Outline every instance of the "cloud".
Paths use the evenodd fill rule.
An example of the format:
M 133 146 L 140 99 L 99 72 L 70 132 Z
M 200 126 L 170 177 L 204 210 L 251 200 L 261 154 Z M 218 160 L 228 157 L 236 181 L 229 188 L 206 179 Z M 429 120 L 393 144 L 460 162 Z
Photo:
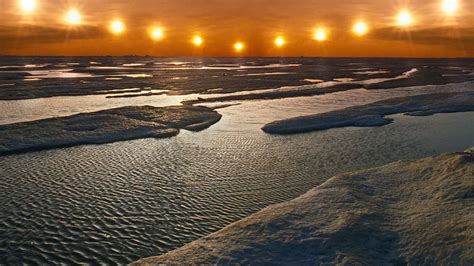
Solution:
M 374 30 L 372 34 L 375 39 L 393 41 L 407 41 L 414 43 L 429 45 L 456 46 L 460 45 L 472 50 L 474 49 L 474 27 L 466 27 L 462 28 L 454 27 L 439 27 L 423 28 L 407 30 L 403 30 L 393 27 L 387 27 Z
M 0 26 L 0 52 L 15 48 L 33 46 L 36 44 L 45 43 L 57 43 L 62 41 L 66 41 L 88 39 L 97 39 L 105 36 L 106 32 L 101 28 L 93 26 L 83 26 L 77 29 L 72 29 L 56 27 L 39 26 L 29 25 L 24 25 L 20 26 Z

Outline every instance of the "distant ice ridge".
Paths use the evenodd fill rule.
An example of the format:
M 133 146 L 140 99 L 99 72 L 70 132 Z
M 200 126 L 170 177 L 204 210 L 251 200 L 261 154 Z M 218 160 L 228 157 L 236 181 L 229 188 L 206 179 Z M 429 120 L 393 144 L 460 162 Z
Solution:
M 407 79 L 414 75 L 414 74 L 418 72 L 418 70 L 417 68 L 413 68 L 410 70 L 405 72 L 398 76 L 391 78 L 387 78 L 371 79 L 365 80 L 358 82 L 359 84 L 364 85 L 368 85 L 386 82 L 389 81 L 394 81 L 403 79 Z
M 249 92 L 253 94 L 264 93 L 273 92 L 271 93 L 280 92 L 285 92 L 302 90 L 311 89 L 318 89 L 332 87 L 332 86 L 348 84 L 363 85 L 375 84 L 388 81 L 392 81 L 409 78 L 418 71 L 415 67 L 409 71 L 405 72 L 401 75 L 391 78 L 372 79 L 357 81 L 351 78 L 337 78 L 332 81 L 324 81 L 316 79 L 309 79 L 305 80 L 314 84 L 295 86 L 285 86 L 280 88 L 274 89 L 256 90 Z M 228 96 L 233 95 L 242 95 L 249 94 L 248 90 L 247 91 L 240 92 L 229 94 L 227 94 Z
M 303 195 L 291 201 L 271 206 L 249 217 L 230 225 L 222 230 L 161 256 L 143 259 L 133 264 L 140 265 L 236 264 L 315 265 L 323 264 L 332 265 L 338 264 L 387 265 L 405 264 L 414 265 L 474 265 L 474 203 L 474 148 L 464 152 L 437 156 L 415 161 L 400 161 L 381 167 L 334 177 Z
M 228 70 L 249 69 L 257 69 L 278 68 L 299 67 L 302 65 L 300 64 L 269 64 L 267 65 L 263 65 L 257 66 L 258 65 L 253 66 L 251 65 L 233 65 L 231 66 L 227 65 L 223 66 L 215 65 L 200 67 L 200 69 L 215 70 Z
M 354 72 L 354 74 L 363 75 L 368 75 L 385 74 L 390 72 L 386 70 L 368 70 L 364 71 Z
M 415 67 L 409 71 L 405 72 L 401 75 L 391 78 L 369 79 L 365 80 L 357 81 L 351 78 L 337 78 L 332 81 L 325 81 L 317 79 L 308 79 L 304 80 L 315 84 L 302 85 L 296 86 L 286 86 L 275 89 L 270 89 L 256 90 L 249 92 L 253 94 L 274 92 L 285 92 L 302 90 L 311 89 L 318 89 L 332 87 L 332 86 L 348 84 L 363 85 L 375 84 L 384 82 L 388 81 L 392 81 L 409 78 L 418 71 Z M 244 95 L 250 93 L 247 91 L 241 91 L 243 92 L 230 93 L 226 94 L 227 96 L 238 95 Z M 286 72 L 278 72 L 273 74 L 277 75 L 280 74 L 291 74 Z M 256 75 L 268 75 L 273 73 L 261 73 Z M 247 74 L 247 76 L 252 75 L 256 74 Z
M 266 100 L 286 98 L 314 96 L 357 89 L 376 90 L 380 90 L 389 89 L 393 91 L 402 90 L 405 92 L 412 91 L 411 95 L 432 93 L 436 93 L 442 91 L 459 91 L 472 90 L 473 81 L 468 81 L 460 83 L 446 83 L 445 81 L 433 82 L 436 84 L 422 85 L 417 84 L 425 78 L 414 77 L 418 70 L 413 68 L 412 70 L 405 72 L 398 76 L 391 78 L 382 78 L 363 80 L 345 80 L 339 79 L 331 81 L 313 80 L 304 80 L 313 84 L 294 86 L 286 86 L 274 89 L 268 89 L 248 91 L 242 91 L 231 93 L 216 94 L 214 89 L 208 91 L 209 94 L 204 94 L 196 99 L 186 100 L 182 102 L 185 104 L 203 104 L 223 102 L 235 102 L 249 100 Z

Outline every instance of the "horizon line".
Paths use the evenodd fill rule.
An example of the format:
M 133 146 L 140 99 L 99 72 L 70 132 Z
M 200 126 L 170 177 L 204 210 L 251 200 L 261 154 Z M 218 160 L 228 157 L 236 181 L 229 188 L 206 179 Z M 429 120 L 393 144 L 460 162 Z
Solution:
M 336 59 L 358 59 L 356 58 L 365 59 L 474 59 L 474 56 L 460 57 L 427 57 L 405 56 L 302 56 L 304 55 L 298 56 L 240 56 L 218 55 L 198 55 L 200 56 L 192 55 L 177 55 L 173 56 L 147 55 L 1 55 L 0 53 L 0 57 L 59 57 L 96 57 L 143 57 L 166 58 L 230 58 L 234 59 L 243 58 L 313 58 Z

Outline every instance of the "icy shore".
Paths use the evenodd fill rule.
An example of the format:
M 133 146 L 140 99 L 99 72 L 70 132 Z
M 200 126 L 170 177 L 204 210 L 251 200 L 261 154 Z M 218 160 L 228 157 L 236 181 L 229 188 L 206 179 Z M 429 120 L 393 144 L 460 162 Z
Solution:
M 382 126 L 391 123 L 391 119 L 385 118 L 385 116 L 401 113 L 414 116 L 425 116 L 437 113 L 446 113 L 474 111 L 474 92 L 458 92 L 454 93 L 446 93 L 430 94 L 396 98 L 381 101 L 370 104 L 348 108 L 320 114 L 292 118 L 273 122 L 266 125 L 261 129 L 268 134 L 291 134 L 322 130 L 340 127 L 359 127 Z
M 90 113 L 85 113 L 71 116 L 54 118 L 22 123 L 9 124 L 0 126 L 0 155 L 12 154 L 47 149 L 68 147 L 86 144 L 101 144 L 141 138 L 163 138 L 178 135 L 180 128 L 192 131 L 199 131 L 209 127 L 220 120 L 221 115 L 212 109 L 204 107 L 180 106 L 173 106 L 161 108 L 148 106 L 134 106 L 113 109 Z
M 474 261 L 474 189 L 474 148 L 465 152 L 446 154 L 414 161 L 400 161 L 381 167 L 334 177 L 303 195 L 291 201 L 267 207 L 261 211 L 229 226 L 222 230 L 161 256 L 142 259 L 134 264 L 140 265 L 161 264 L 304 264 L 366 264 L 375 265 L 398 264 L 441 264 L 472 265 Z

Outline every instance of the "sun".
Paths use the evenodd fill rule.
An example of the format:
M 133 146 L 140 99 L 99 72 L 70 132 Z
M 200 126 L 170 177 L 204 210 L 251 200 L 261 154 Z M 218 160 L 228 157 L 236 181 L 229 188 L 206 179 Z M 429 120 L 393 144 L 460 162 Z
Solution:
M 32 13 L 36 8 L 37 4 L 36 0 L 19 0 L 18 5 L 19 3 L 19 7 L 23 12 L 28 13 Z
M 443 12 L 449 15 L 455 14 L 459 7 L 458 1 L 456 0 L 443 0 L 442 4 L 441 8 L 442 7 Z
M 162 40 L 164 38 L 164 34 L 163 30 L 159 27 L 153 27 L 150 31 L 150 38 L 156 41 Z
M 326 30 L 322 28 L 319 28 L 314 30 L 313 39 L 320 42 L 328 40 L 327 39 L 327 34 Z
M 192 43 L 196 46 L 198 47 L 202 45 L 204 41 L 203 41 L 202 37 L 198 36 L 194 36 L 192 40 Z
M 76 10 L 75 9 L 71 9 L 66 13 L 65 20 L 66 23 L 72 25 L 77 25 L 81 23 L 81 17 L 80 13 Z
M 115 34 L 120 34 L 124 32 L 125 30 L 125 26 L 123 22 L 119 20 L 114 20 L 110 25 L 110 31 Z
M 245 47 L 245 46 L 242 42 L 238 42 L 234 44 L 234 50 L 237 52 L 241 52 Z
M 396 20 L 396 21 L 399 26 L 403 26 L 405 27 L 411 25 L 413 22 L 413 18 L 411 14 L 408 10 L 403 10 L 397 15 Z
M 352 30 L 353 30 L 354 33 L 359 36 L 363 36 L 363 35 L 367 34 L 368 30 L 368 27 L 366 23 L 362 21 L 359 21 L 355 23 Z
M 285 39 L 282 37 L 278 37 L 274 40 L 274 44 L 278 47 L 283 47 L 286 43 Z

